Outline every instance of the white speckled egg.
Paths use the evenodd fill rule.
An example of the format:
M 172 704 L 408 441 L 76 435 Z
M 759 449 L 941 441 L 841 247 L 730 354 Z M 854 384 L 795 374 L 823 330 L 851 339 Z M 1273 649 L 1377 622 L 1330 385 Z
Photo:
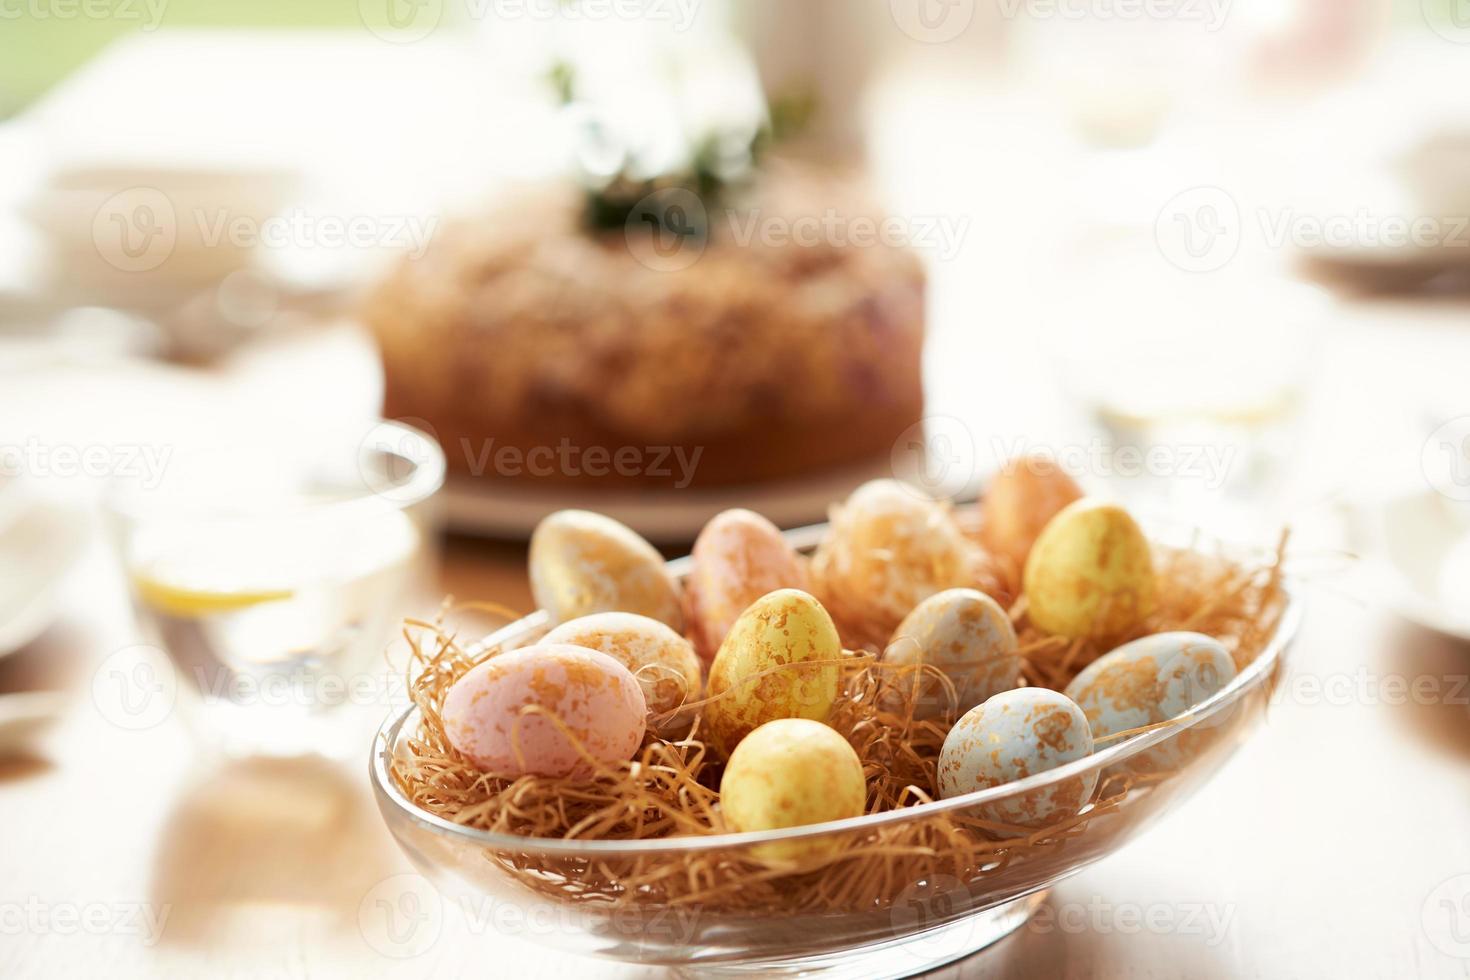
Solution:
M 1077 705 L 1061 693 L 1045 688 L 1026 687 L 1000 693 L 967 712 L 956 724 L 945 740 L 938 766 L 939 792 L 945 799 L 1010 783 L 1091 755 L 1093 742 L 1085 716 Z M 1096 771 L 985 806 L 978 814 L 984 819 L 1025 828 L 1043 827 L 1076 813 L 1089 801 L 1096 784 Z
M 691 644 L 667 625 L 651 618 L 630 613 L 608 612 L 578 618 L 554 628 L 541 640 L 542 644 L 570 644 L 607 654 L 621 663 L 637 678 L 647 702 L 651 727 L 662 735 L 671 736 L 686 733 L 692 722 L 695 709 L 677 712 L 682 705 L 700 700 L 702 686 L 701 665 Z
M 733 509 L 718 514 L 705 525 L 692 548 L 692 567 L 685 586 L 691 607 L 691 634 L 701 658 L 712 660 L 733 623 L 747 607 L 766 594 L 785 588 L 810 591 L 805 559 L 798 555 L 776 526 L 762 516 L 749 510 Z
M 980 549 L 965 539 L 948 508 L 893 479 L 871 481 L 858 488 L 844 503 L 832 509 L 830 530 L 814 559 L 833 602 L 859 609 L 862 615 L 881 636 L 887 636 L 921 601 L 944 589 L 973 584 L 980 559 Z
M 649 616 L 679 630 L 683 625 L 679 592 L 659 553 L 633 530 L 603 515 L 581 510 L 563 510 L 550 515 L 538 525 L 531 539 L 529 561 L 532 594 L 537 604 L 549 613 L 554 624 L 598 612 L 617 611 Z
M 1177 718 L 1225 687 L 1237 675 L 1233 660 L 1227 650 L 1213 638 L 1194 632 L 1167 632 L 1144 637 L 1123 645 L 1094 661 L 1067 686 L 1065 693 L 1076 701 L 1088 719 L 1095 740 Z M 1200 746 L 1209 733 L 1189 728 L 1160 745 L 1131 759 L 1128 767 L 1144 771 L 1178 769 Z
M 941 681 L 923 671 L 894 680 L 908 690 L 914 684 L 920 685 L 914 701 L 914 717 L 921 720 L 938 717 L 951 710 L 960 715 L 998 693 L 1016 687 L 1021 669 L 1017 636 L 1008 615 L 992 598 L 974 589 L 957 588 L 938 593 L 921 602 L 898 626 L 885 652 L 884 662 L 900 666 L 926 664 L 940 669 L 954 685 L 957 703 L 953 702 Z
M 449 689 L 441 713 L 450 743 L 483 770 L 502 776 L 538 775 L 554 777 L 589 775 L 593 767 L 577 749 L 577 742 L 591 757 L 604 762 L 626 761 L 638 750 L 644 734 L 647 705 L 637 680 L 622 664 L 605 654 L 575 646 L 542 644 L 494 656 L 471 669 Z M 556 716 L 565 725 L 566 733 L 543 713 L 525 710 L 536 706 Z

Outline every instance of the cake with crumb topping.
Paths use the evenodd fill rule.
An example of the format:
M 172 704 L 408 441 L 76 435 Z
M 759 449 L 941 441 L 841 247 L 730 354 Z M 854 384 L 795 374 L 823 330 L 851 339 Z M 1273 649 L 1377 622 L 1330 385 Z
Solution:
M 827 174 L 788 168 L 770 168 L 748 187 L 714 205 L 676 209 L 673 233 L 633 212 L 619 227 L 588 223 L 586 197 L 571 186 L 529 189 L 491 211 L 444 226 L 422 256 L 404 259 L 370 297 L 365 316 L 381 347 L 385 369 L 385 415 L 424 423 L 440 438 L 453 471 L 486 479 L 585 481 L 634 487 L 732 484 L 798 476 L 889 456 L 899 435 L 921 419 L 925 276 L 915 253 L 882 232 L 884 220 L 855 185 Z

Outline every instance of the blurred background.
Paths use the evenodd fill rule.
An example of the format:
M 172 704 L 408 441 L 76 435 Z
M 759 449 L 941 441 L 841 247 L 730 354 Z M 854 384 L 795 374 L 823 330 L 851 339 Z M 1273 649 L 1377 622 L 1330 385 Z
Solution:
M 1469 796 L 1470 546 L 1470 11 L 1463 0 L 802 0 L 0 0 L 0 771 L 7 806 L 1 972 L 324 974 L 403 967 L 357 919 L 360 902 L 402 868 L 363 795 L 358 771 L 374 726 L 402 693 L 393 624 L 437 612 L 446 595 L 529 611 L 524 541 L 540 516 L 568 505 L 607 511 L 679 555 L 712 513 L 748 505 L 787 527 L 815 522 L 862 480 L 894 475 L 967 508 L 998 465 L 1037 452 L 1143 515 L 1266 546 L 1291 528 L 1290 567 L 1313 585 L 1316 609 L 1297 670 L 1345 683 L 1341 704 L 1295 694 L 1275 717 L 1271 747 L 1248 754 L 1190 810 L 1268 792 L 1308 815 L 1342 782 L 1362 790 L 1365 759 L 1395 774 L 1357 816 L 1326 833 L 1304 816 L 1281 836 L 1312 842 L 1271 854 L 1308 871 L 1269 894 L 1221 861 L 1170 880 L 1112 872 L 1128 889 L 1230 896 L 1243 909 L 1223 971 L 1306 975 L 1459 967 L 1470 904 L 1425 905 L 1443 877 L 1470 869 L 1466 843 L 1446 844 Z M 1302 943 L 1281 941 L 1271 923 L 1315 902 L 1334 848 L 1381 827 L 1416 828 L 1414 852 L 1369 874 L 1357 914 Z M 1177 937 L 1083 936 L 1020 941 L 1010 968 L 1203 972 Z M 37 922 L 33 907 L 107 906 L 113 927 L 82 935 Z M 469 929 L 430 954 L 456 972 L 497 941 Z M 1184 831 L 1149 841 L 1148 867 L 1185 865 Z M 1434 695 L 1389 704 L 1383 679 L 1434 679 Z M 128 932 L 120 907 L 172 915 L 152 933 Z M 449 622 L 472 636 L 494 617 L 459 610 Z M 102 833 L 117 855 L 61 841 Z

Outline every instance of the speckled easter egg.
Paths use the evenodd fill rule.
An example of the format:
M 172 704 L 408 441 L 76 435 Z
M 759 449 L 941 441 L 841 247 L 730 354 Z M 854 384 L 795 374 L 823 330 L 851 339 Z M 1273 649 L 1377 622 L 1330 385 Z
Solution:
M 1149 543 L 1133 518 L 1120 506 L 1085 498 L 1067 506 L 1048 523 L 1029 554 L 1024 573 L 1024 589 L 1030 621 L 1047 632 L 1073 638 L 1104 640 L 1118 637 L 1137 627 L 1154 607 L 1155 581 Z
M 810 590 L 805 563 L 775 525 L 759 514 L 742 508 L 722 512 L 705 524 L 692 549 L 692 567 L 685 584 L 692 612 L 690 630 L 700 656 L 711 660 L 739 615 L 761 596 L 783 588 Z
M 1178 718 L 1228 685 L 1237 674 L 1233 659 L 1223 645 L 1209 636 L 1191 632 L 1167 632 L 1144 637 L 1126 644 L 1095 660 L 1067 686 L 1065 693 L 1079 704 L 1088 720 L 1094 740 L 1099 742 L 1111 736 Z M 1185 763 L 1211 735 L 1208 723 L 1178 732 L 1173 738 L 1128 760 L 1128 767 L 1140 771 L 1173 770 Z
M 951 730 L 944 743 L 938 765 L 939 792 L 949 798 L 1014 782 L 1091 755 L 1093 744 L 1087 721 L 1080 708 L 1063 694 L 1046 688 L 1024 687 L 1000 693 L 966 713 Z M 987 805 L 978 812 L 983 819 L 1024 828 L 1043 827 L 1076 813 L 1089 801 L 1096 784 L 1096 771 Z
M 989 482 L 980 504 L 982 542 L 991 553 L 1006 557 L 1018 574 L 1023 569 L 1032 546 L 1045 527 L 1058 512 L 1084 495 L 1077 483 L 1054 462 L 1034 454 L 1009 461 Z
M 844 503 L 833 508 L 830 527 L 814 561 L 819 564 L 825 587 L 847 607 L 856 608 L 881 636 L 887 636 L 921 601 L 942 590 L 972 584 L 980 557 L 979 549 L 965 539 L 947 507 L 894 480 L 874 480 L 858 488 Z
M 996 694 L 1014 688 L 1018 683 L 1021 667 L 1016 633 L 1005 611 L 988 596 L 976 590 L 960 588 L 942 591 L 921 602 L 898 626 L 884 654 L 884 662 L 899 666 L 927 664 L 942 671 L 954 686 L 956 700 L 952 700 L 943 682 L 921 670 L 894 680 L 907 691 L 917 684 L 914 694 L 914 718 L 933 719 L 951 711 L 960 715 Z
M 782 589 L 760 598 L 741 614 L 728 633 L 711 666 L 707 688 L 708 704 L 704 707 L 705 733 L 715 747 L 727 755 L 754 729 L 778 718 L 802 718 L 824 722 L 838 693 L 841 644 L 831 618 L 813 596 L 798 590 Z
M 619 611 L 648 616 L 679 630 L 683 625 L 679 592 L 659 553 L 633 530 L 603 515 L 581 510 L 563 510 L 547 516 L 537 527 L 531 539 L 529 562 L 532 595 L 539 607 L 546 610 L 555 624 L 598 612 Z
M 581 617 L 556 627 L 541 640 L 542 644 L 568 644 L 594 650 L 612 657 L 632 672 L 643 690 L 649 713 L 649 726 L 662 735 L 673 736 L 688 732 L 695 709 L 679 712 L 680 706 L 700 700 L 702 683 L 701 666 L 691 644 L 667 625 L 651 618 L 630 613 L 608 612 Z
M 721 812 L 731 829 L 742 832 L 775 830 L 861 816 L 865 810 L 866 786 L 861 763 L 854 749 L 840 734 L 820 722 L 788 717 L 763 724 L 743 739 L 731 755 L 721 780 Z M 841 838 L 825 837 L 808 840 L 770 843 L 753 849 L 751 854 L 759 860 L 775 862 L 796 861 L 835 852 L 841 845 Z
M 577 749 L 577 743 L 596 760 L 614 762 L 630 759 L 642 744 L 647 708 L 638 680 L 623 665 L 606 654 L 575 646 L 542 644 L 502 654 L 473 667 L 449 689 L 441 713 L 450 744 L 484 771 L 510 777 L 531 774 L 554 777 L 589 775 L 593 767 Z M 534 706 L 553 714 L 565 725 L 565 731 L 544 714 L 525 710 Z

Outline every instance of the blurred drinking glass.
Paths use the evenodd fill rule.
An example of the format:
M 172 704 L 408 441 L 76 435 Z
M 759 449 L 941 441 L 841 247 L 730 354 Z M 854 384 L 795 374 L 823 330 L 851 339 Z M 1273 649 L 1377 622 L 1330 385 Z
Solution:
M 193 710 L 207 736 L 230 754 L 340 754 L 354 743 L 343 723 L 344 707 L 371 705 L 379 716 L 395 684 L 384 649 L 431 560 L 435 528 L 432 499 L 444 480 L 444 456 L 433 438 L 404 425 L 379 422 L 368 433 L 320 438 L 288 434 L 273 444 L 176 454 L 158 474 L 117 480 L 107 498 L 109 522 L 141 625 L 174 663 L 180 705 Z

